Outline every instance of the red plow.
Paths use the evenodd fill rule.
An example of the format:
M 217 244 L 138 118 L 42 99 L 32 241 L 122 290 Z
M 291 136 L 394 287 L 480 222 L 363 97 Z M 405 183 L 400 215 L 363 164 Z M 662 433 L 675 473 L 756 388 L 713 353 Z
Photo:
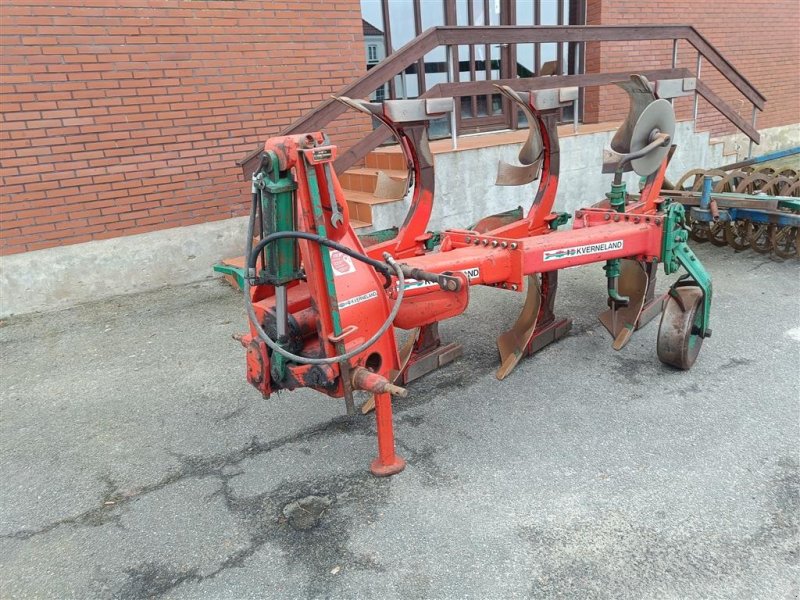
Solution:
M 459 357 L 461 346 L 440 340 L 437 323 L 466 312 L 472 286 L 481 285 L 524 296 L 523 307 L 515 322 L 496 339 L 500 357 L 497 379 L 507 378 L 520 360 L 566 335 L 572 323 L 554 313 L 559 269 L 602 262 L 607 280 L 608 310 L 599 316 L 620 351 L 635 331 L 661 312 L 656 354 L 662 362 L 678 369 L 690 369 L 710 329 L 711 279 L 688 246 L 684 208 L 659 196 L 673 145 L 675 118 L 670 102 L 656 97 L 646 79 L 636 76 L 622 86 L 631 99 L 629 115 L 614 137 L 603 170 L 615 173 L 611 189 L 600 199 L 575 212 L 571 229 L 558 229 L 571 217 L 553 211 L 558 183 L 560 157 L 555 112 L 575 90 L 561 89 L 522 93 L 503 86 L 498 90 L 527 114 L 530 131 L 516 164 L 499 163 L 496 184 L 503 187 L 539 182 L 528 213 L 512 212 L 488 216 L 469 228 L 428 232 L 434 197 L 433 159 L 427 141 L 427 122 L 453 109 L 451 99 L 395 100 L 378 105 L 342 97 L 338 100 L 383 122 L 394 132 L 408 161 L 414 184 L 410 212 L 394 237 L 366 245 L 351 228 L 347 203 L 332 166 L 338 149 L 321 132 L 272 138 L 265 144 L 253 182 L 243 290 L 251 329 L 241 340 L 247 351 L 247 380 L 267 398 L 274 391 L 309 387 L 334 398 L 344 398 L 348 413 L 355 413 L 354 390 L 372 392 L 377 423 L 378 455 L 370 468 L 376 476 L 401 472 L 406 462 L 395 453 L 391 398 L 408 394 L 403 385 Z M 655 294 L 655 276 L 659 262 L 667 273 L 686 271 L 663 295 Z M 632 170 L 642 177 L 641 191 L 628 193 L 622 174 Z M 400 347 L 394 328 L 412 330 L 408 342 Z

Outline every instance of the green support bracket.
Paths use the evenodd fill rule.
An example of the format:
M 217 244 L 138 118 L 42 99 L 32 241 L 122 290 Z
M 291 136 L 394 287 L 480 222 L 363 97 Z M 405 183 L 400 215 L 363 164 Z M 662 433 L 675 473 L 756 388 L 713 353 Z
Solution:
M 703 294 L 703 301 L 701 319 L 698 328 L 700 337 L 707 337 L 710 333 L 709 323 L 710 317 L 710 308 L 712 297 L 712 282 L 710 276 L 688 244 L 688 231 L 686 224 L 684 206 L 674 201 L 664 207 L 665 214 L 663 223 L 662 258 L 665 274 L 672 274 L 682 267 L 687 271 L 688 275 L 680 278 L 671 288 L 670 294 L 675 295 L 674 291 L 677 286 L 690 284 L 699 287 Z
M 562 225 L 566 225 L 573 215 L 565 212 L 556 213 L 556 217 L 549 221 L 549 225 L 550 229 L 555 230 Z
M 625 182 L 621 182 L 617 183 L 616 181 L 611 184 L 611 191 L 605 194 L 609 202 L 610 207 L 619 212 L 625 212 L 626 192 L 626 186 Z
M 244 270 L 245 269 L 233 266 L 220 263 L 213 266 L 213 271 L 225 275 L 229 275 L 235 278 L 235 279 L 240 290 L 244 288 Z

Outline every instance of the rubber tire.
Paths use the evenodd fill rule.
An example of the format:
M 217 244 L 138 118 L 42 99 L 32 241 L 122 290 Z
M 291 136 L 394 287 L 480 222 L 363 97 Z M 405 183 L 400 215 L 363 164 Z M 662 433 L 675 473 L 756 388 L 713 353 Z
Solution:
M 700 287 L 690 286 L 675 289 L 687 311 L 682 310 L 679 302 L 673 296 L 668 296 L 663 310 L 657 338 L 657 352 L 659 360 L 663 363 L 672 367 L 683 370 L 689 370 L 694 363 L 702 346 L 703 338 L 692 334 L 692 328 L 698 318 L 702 303 L 703 295 Z

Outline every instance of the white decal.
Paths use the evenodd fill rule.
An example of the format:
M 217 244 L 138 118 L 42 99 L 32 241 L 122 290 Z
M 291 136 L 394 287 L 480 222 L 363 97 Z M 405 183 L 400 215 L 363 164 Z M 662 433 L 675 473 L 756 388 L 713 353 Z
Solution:
M 621 250 L 624 245 L 624 240 L 617 240 L 615 241 L 564 248 L 555 250 L 545 251 L 543 258 L 544 261 L 558 260 L 578 256 L 601 253 L 616 250 Z
M 351 257 L 337 250 L 330 250 L 330 258 L 334 276 L 340 276 L 355 272 L 356 268 Z
M 439 285 L 433 282 L 420 281 L 409 278 L 405 280 L 404 290 L 422 288 Z M 480 269 L 477 267 L 462 270 L 461 272 L 467 276 L 468 280 L 477 279 L 480 275 Z
M 374 290 L 343 301 L 338 302 L 338 307 L 341 311 L 341 309 L 347 308 L 377 297 L 379 293 Z

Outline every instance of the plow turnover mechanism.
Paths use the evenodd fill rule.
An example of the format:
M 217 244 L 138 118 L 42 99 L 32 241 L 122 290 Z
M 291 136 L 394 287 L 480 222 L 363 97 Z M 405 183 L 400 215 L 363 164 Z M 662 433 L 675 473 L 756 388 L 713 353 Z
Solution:
M 496 184 L 503 187 L 539 181 L 530 209 L 487 216 L 469 228 L 427 232 L 434 196 L 433 160 L 426 136 L 429 121 L 453 110 L 452 98 L 397 100 L 376 104 L 342 97 L 336 99 L 383 122 L 397 137 L 414 179 L 410 211 L 401 227 L 359 238 L 351 227 L 346 199 L 332 167 L 338 151 L 321 131 L 268 139 L 253 178 L 243 291 L 250 329 L 240 340 L 246 351 L 247 379 L 266 397 L 277 391 L 308 387 L 334 398 L 344 398 L 348 414 L 355 413 L 353 391 L 371 392 L 377 421 L 378 457 L 370 464 L 373 475 L 384 476 L 401 472 L 406 462 L 396 453 L 392 421 L 392 396 L 406 397 L 406 383 L 459 357 L 462 347 L 439 339 L 438 322 L 462 314 L 468 306 L 471 286 L 482 285 L 525 296 L 523 307 L 515 322 L 496 339 L 500 357 L 497 379 L 507 378 L 521 358 L 566 335 L 572 323 L 553 314 L 559 269 L 601 262 L 607 279 L 608 310 L 599 316 L 619 351 L 635 331 L 661 312 L 656 353 L 661 361 L 678 369 L 690 369 L 710 329 L 711 279 L 687 244 L 688 233 L 683 205 L 659 197 L 671 152 L 676 118 L 669 100 L 657 98 L 645 77 L 633 76 L 620 86 L 630 95 L 630 111 L 605 154 L 604 171 L 615 175 L 604 200 L 575 212 L 572 229 L 559 229 L 571 216 L 552 212 L 557 188 L 560 156 L 555 111 L 571 100 L 577 89 L 565 88 L 524 93 L 502 86 L 497 89 L 528 116 L 529 131 L 517 164 L 499 163 Z M 664 295 L 655 294 L 655 276 L 659 262 L 667 273 L 686 270 Z M 622 173 L 633 170 L 644 179 L 639 194 L 628 194 Z M 394 328 L 412 330 L 408 342 L 399 347 Z

